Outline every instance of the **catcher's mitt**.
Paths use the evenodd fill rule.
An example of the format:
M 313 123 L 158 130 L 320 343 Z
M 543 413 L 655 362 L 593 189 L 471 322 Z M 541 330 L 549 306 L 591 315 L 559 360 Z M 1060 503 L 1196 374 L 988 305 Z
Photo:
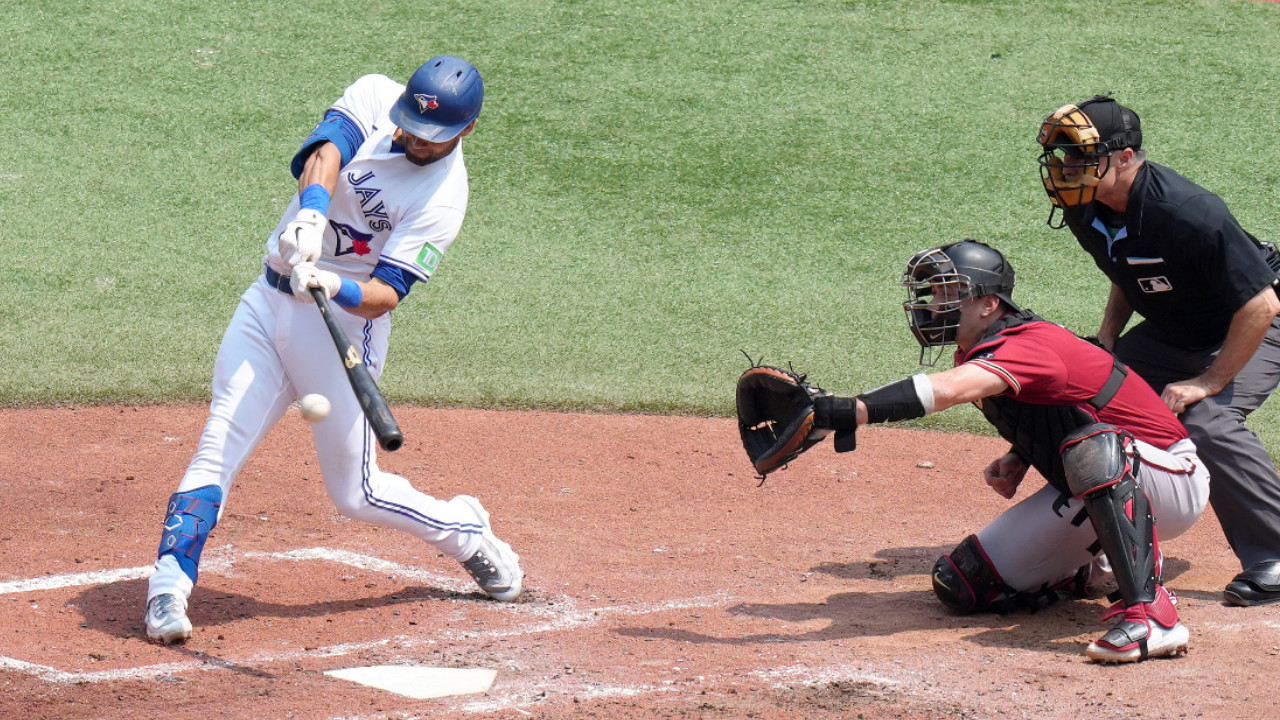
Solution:
M 820 388 L 808 384 L 804 375 L 772 366 L 756 365 L 745 371 L 737 381 L 736 396 L 739 429 L 744 447 L 757 472 L 763 477 L 783 466 L 830 434 L 831 430 L 814 428 L 814 398 L 831 395 Z

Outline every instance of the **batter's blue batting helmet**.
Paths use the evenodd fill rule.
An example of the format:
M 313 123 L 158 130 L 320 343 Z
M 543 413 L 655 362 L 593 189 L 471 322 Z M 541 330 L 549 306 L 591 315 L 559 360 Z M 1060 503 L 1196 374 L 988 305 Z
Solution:
M 479 73 L 469 62 L 459 57 L 445 55 L 433 58 L 416 70 L 407 82 L 405 90 L 390 111 L 390 118 L 395 125 L 418 138 L 430 142 L 446 142 L 458 136 L 480 113 L 484 92 L 483 83 Z

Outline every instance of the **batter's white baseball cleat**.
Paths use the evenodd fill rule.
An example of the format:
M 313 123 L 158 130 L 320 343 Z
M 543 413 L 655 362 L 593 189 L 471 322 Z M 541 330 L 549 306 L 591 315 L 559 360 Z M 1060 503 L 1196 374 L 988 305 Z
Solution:
M 497 601 L 507 602 L 515 599 L 522 591 L 523 572 L 519 564 L 519 557 L 508 544 L 498 539 L 492 530 L 489 514 L 477 499 L 471 496 L 461 495 L 454 499 L 466 504 L 472 508 L 484 526 L 480 547 L 475 554 L 461 563 L 485 593 Z
M 154 597 L 148 602 L 145 618 L 148 637 L 166 644 L 180 643 L 191 637 L 193 627 L 185 611 L 185 601 L 170 593 L 163 593 Z

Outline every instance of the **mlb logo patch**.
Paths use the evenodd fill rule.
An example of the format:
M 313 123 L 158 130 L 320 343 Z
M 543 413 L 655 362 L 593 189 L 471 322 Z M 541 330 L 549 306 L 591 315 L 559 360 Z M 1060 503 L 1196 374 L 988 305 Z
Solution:
M 419 106 L 420 112 L 425 112 L 429 110 L 433 110 L 439 107 L 438 102 L 438 97 L 435 95 L 419 94 L 415 94 L 414 97 Z
M 1143 292 L 1147 294 L 1171 291 L 1173 289 L 1169 280 L 1164 276 L 1155 276 L 1157 277 L 1138 278 L 1138 282 Z

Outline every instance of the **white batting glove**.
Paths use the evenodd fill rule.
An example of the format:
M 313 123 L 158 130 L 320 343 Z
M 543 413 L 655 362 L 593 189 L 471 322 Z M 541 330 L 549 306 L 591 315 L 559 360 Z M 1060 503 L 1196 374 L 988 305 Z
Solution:
M 325 215 L 313 209 L 302 209 L 280 234 L 277 240 L 277 251 L 283 263 L 290 268 L 302 263 L 314 263 L 320 259 L 323 248 L 322 243 L 326 220 Z
M 309 288 L 319 288 L 323 290 L 327 298 L 331 298 L 340 291 L 342 282 L 340 276 L 331 272 L 317 269 L 312 263 L 301 263 L 293 267 L 290 278 L 290 288 L 294 297 L 301 302 L 315 304 Z

